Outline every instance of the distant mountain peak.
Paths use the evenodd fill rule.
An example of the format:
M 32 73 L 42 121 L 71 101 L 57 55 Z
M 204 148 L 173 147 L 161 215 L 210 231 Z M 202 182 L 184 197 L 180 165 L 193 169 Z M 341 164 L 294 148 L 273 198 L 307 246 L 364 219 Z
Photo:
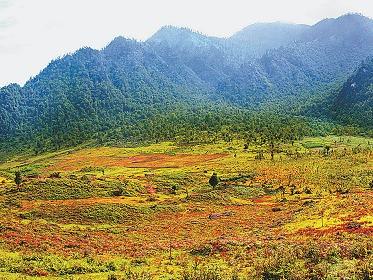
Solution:
M 310 28 L 310 26 L 302 24 L 298 24 L 279 22 L 273 22 L 269 23 L 258 23 L 252 24 L 244 28 L 227 39 L 229 42 L 247 49 L 241 49 L 246 53 L 246 57 L 260 58 L 266 51 L 289 45 L 298 39 L 300 35 Z
M 345 14 L 340 16 L 335 19 L 338 20 L 354 20 L 367 21 L 372 20 L 368 17 L 367 17 L 360 13 L 347 13 Z
M 147 40 L 147 42 L 159 44 L 166 44 L 170 47 L 178 47 L 185 48 L 203 46 L 210 44 L 212 40 L 216 40 L 218 38 L 208 36 L 201 33 L 185 27 L 177 27 L 169 25 L 168 26 L 164 26 L 160 29 L 152 36 Z
M 256 40 L 259 38 L 269 38 L 273 36 L 283 36 L 287 34 L 289 37 L 296 36 L 302 32 L 310 26 L 303 24 L 299 24 L 280 22 L 270 22 L 268 23 L 255 23 L 248 26 L 237 32 L 229 38 L 235 39 L 239 39 L 247 41 Z
M 139 42 L 133 39 L 129 39 L 121 36 L 119 36 L 115 38 L 103 49 L 104 53 L 117 56 L 121 56 L 128 53 L 132 53 L 139 50 L 139 49 L 143 48 L 143 45 Z
M 105 49 L 110 48 L 116 47 L 120 47 L 132 45 L 137 45 L 140 43 L 134 39 L 129 39 L 122 36 L 116 36 L 105 48 Z
M 164 25 L 166 26 L 162 26 L 158 31 L 159 32 L 169 32 L 182 33 L 198 33 L 200 32 L 194 31 L 190 28 L 186 27 L 180 27 L 172 25 Z
M 338 40 L 341 42 L 353 43 L 355 41 L 365 37 L 373 35 L 373 20 L 360 14 L 354 13 L 349 13 L 336 18 L 331 18 L 325 19 L 319 22 L 314 25 L 306 32 L 302 36 L 301 40 L 305 41 L 324 40 Z
M 197 31 L 192 30 L 191 28 L 183 27 L 179 27 L 171 25 L 165 25 L 160 28 L 149 40 L 156 40 L 159 38 L 164 39 L 165 37 L 176 36 L 206 36 L 201 33 Z

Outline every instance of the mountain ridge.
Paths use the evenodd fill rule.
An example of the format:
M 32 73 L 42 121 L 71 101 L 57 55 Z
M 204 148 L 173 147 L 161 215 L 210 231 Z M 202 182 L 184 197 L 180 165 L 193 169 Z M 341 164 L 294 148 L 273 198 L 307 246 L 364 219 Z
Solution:
M 198 108 L 205 107 L 205 111 L 212 110 L 215 106 L 223 111 L 232 108 L 251 111 L 260 110 L 269 103 L 283 104 L 283 112 L 291 111 L 290 104 L 297 98 L 303 99 L 316 93 L 325 91 L 333 84 L 348 77 L 362 61 L 373 54 L 373 20 L 357 15 L 346 15 L 338 18 L 325 20 L 312 26 L 279 25 L 297 29 L 298 31 L 285 39 L 283 45 L 276 48 L 263 47 L 261 57 L 249 56 L 251 46 L 239 39 L 241 45 L 232 42 L 232 38 L 222 38 L 210 37 L 186 28 L 165 27 L 143 42 L 118 36 L 103 49 L 82 48 L 75 52 L 53 61 L 35 77 L 29 80 L 23 87 L 12 85 L 0 89 L 0 139 L 7 139 L 20 135 L 34 135 L 38 138 L 51 139 L 57 143 L 67 141 L 74 143 L 75 139 L 90 139 L 97 134 L 120 129 L 124 135 L 136 133 L 136 124 L 153 118 L 157 115 L 170 113 L 177 108 L 193 113 Z M 350 29 L 342 28 L 350 20 L 355 28 Z M 131 132 L 125 132 L 126 128 L 131 128 Z M 298 29 L 305 29 L 301 35 Z M 333 115 L 336 120 L 341 119 Z

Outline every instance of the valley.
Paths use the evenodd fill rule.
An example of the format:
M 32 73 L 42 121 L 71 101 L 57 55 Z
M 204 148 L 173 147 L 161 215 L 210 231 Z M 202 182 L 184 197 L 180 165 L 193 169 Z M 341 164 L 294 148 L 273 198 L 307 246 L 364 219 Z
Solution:
M 29 157 L 21 155 L 0 165 L 1 184 L 0 191 L 1 212 L 0 225 L 0 279 L 120 279 L 264 279 L 308 279 L 328 277 L 340 278 L 355 275 L 353 279 L 366 279 L 372 268 L 373 198 L 373 138 L 346 136 L 328 136 L 324 137 L 306 137 L 291 144 L 282 144 L 272 160 L 269 152 L 264 150 L 263 159 L 258 159 L 258 153 L 264 148 L 254 144 L 246 146 L 242 140 L 193 145 L 183 145 L 171 142 L 132 147 L 82 147 Z M 214 171 L 221 181 L 215 186 L 209 185 L 209 179 Z M 21 170 L 22 182 L 17 188 L 14 183 L 14 173 Z
M 312 1 L 234 0 L 239 6 L 226 1 L 203 1 L 194 5 L 189 1 L 132 1 L 52 1 L 34 1 L 0 0 L 0 172 L 0 280 L 53 280 L 252 280 L 373 280 L 373 32 L 372 5 L 365 1 Z M 220 6 L 225 8 L 221 15 L 215 12 Z M 198 27 L 214 36 L 192 29 Z M 299 16 L 296 7 L 304 12 Z

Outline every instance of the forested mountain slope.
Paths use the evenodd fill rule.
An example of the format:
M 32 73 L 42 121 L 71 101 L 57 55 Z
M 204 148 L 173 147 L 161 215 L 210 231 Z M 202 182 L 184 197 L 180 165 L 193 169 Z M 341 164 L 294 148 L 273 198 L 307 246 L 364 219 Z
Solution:
M 238 103 L 246 102 L 247 105 L 256 100 L 263 101 L 263 99 L 277 100 L 275 98 L 284 98 L 301 93 L 322 91 L 325 86 L 342 79 L 346 79 L 352 72 L 364 59 L 373 54 L 373 20 L 353 14 L 334 19 L 325 20 L 309 28 L 302 34 L 297 41 L 286 46 L 267 51 L 260 59 L 242 64 L 236 73 L 228 80 L 221 83 L 219 92 L 223 94 L 226 98 Z
M 335 118 L 347 124 L 359 124 L 365 127 L 373 127 L 373 58 L 370 58 L 361 65 L 350 78 L 346 81 L 341 89 L 337 94 L 333 103 L 332 112 Z
M 25 84 L 23 89 L 16 85 L 11 85 L 2 89 L 0 93 L 1 101 L 1 136 L 5 137 L 25 133 L 38 134 L 46 138 L 53 138 L 58 143 L 75 139 L 88 139 L 97 132 L 105 131 L 119 127 L 128 127 L 134 125 L 141 120 L 149 118 L 156 113 L 174 110 L 178 103 L 193 106 L 193 96 L 199 99 L 204 97 L 205 88 L 196 75 L 186 69 L 167 65 L 151 48 L 147 48 L 145 44 L 122 38 L 117 38 L 101 51 L 85 48 L 80 50 L 73 54 L 54 61 L 36 77 Z
M 227 41 L 235 45 L 237 54 L 239 54 L 244 58 L 260 58 L 267 50 L 274 49 L 291 44 L 299 39 L 300 35 L 310 28 L 310 26 L 302 24 L 293 24 L 287 23 L 276 22 L 272 23 L 258 23 L 250 25 L 228 38 Z
M 262 24 L 250 26 L 229 38 L 210 37 L 187 29 L 168 26 L 161 29 L 144 43 L 118 37 L 102 50 L 84 48 L 51 62 L 41 73 L 21 87 L 17 85 L 10 85 L 0 89 L 0 142 L 15 138 L 36 143 L 40 141 L 45 145 L 58 147 L 67 143 L 72 144 L 110 134 L 114 137 L 124 139 L 134 137 L 145 138 L 161 132 L 167 137 L 167 133 L 153 129 L 162 123 L 159 116 L 167 116 L 186 127 L 188 122 L 203 123 L 204 117 L 213 114 L 218 117 L 235 114 L 243 110 L 257 110 L 270 103 L 282 104 L 282 111 L 287 112 L 293 98 L 304 98 L 314 93 L 323 93 L 330 84 L 346 79 L 361 62 L 373 53 L 373 20 L 352 13 L 335 19 L 324 20 L 313 26 L 281 24 Z M 356 102 L 351 105 L 371 107 L 371 103 L 362 103 L 357 99 L 346 99 L 342 93 L 336 104 L 341 108 L 348 106 L 348 102 Z M 336 109 L 333 115 L 336 120 L 347 120 L 340 109 Z M 355 117 L 356 123 L 362 124 L 367 115 L 361 118 Z M 181 122 L 179 114 L 184 116 Z

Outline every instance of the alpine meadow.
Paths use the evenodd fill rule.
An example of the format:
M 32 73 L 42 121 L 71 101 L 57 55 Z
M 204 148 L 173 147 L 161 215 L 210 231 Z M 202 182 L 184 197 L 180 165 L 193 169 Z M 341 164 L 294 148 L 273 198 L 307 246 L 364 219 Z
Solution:
M 285 20 L 253 23 L 228 36 L 210 36 L 190 28 L 166 24 L 144 40 L 115 37 L 102 48 L 84 47 L 55 57 L 45 68 L 25 82 L 13 83 L 11 79 L 0 88 L 0 279 L 155 280 L 244 280 L 249 279 L 282 280 L 324 279 L 373 280 L 373 18 L 359 13 L 344 13 L 309 24 L 289 23 Z M 29 3 L 23 0 L 0 1 L 0 51 L 15 63 L 0 63 L 0 74 L 4 76 L 11 69 L 27 67 L 24 56 L 12 54 L 22 50 L 15 45 L 7 48 L 4 39 L 17 34 L 6 33 L 7 21 L 1 17 L 1 10 L 10 9 L 10 2 Z M 96 1 L 86 1 L 86 11 L 78 11 L 81 23 L 88 21 L 90 7 Z M 96 21 L 109 22 L 110 13 L 104 11 L 107 4 L 99 0 L 103 16 Z M 34 21 L 53 11 L 46 9 L 46 14 L 35 13 Z M 27 55 L 42 59 L 43 51 Z M 61 41 L 72 42 L 76 37 L 62 37 Z M 33 40 L 33 35 L 25 35 L 25 40 Z M 286 13 L 297 13 L 289 6 Z M 62 28 L 57 23 L 49 28 Z M 136 28 L 135 22 L 126 29 Z M 210 19 L 207 11 L 204 23 Z M 79 9 L 72 4 L 69 9 Z

